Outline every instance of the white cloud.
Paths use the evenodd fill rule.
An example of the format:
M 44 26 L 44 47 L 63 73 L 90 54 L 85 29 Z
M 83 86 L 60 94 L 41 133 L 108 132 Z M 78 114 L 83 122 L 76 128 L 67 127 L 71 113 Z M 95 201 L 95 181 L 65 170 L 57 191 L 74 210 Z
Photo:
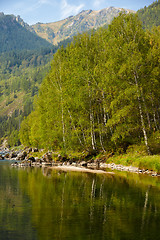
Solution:
M 63 19 L 71 15 L 75 15 L 77 14 L 84 8 L 85 4 L 83 4 L 83 3 L 77 6 L 76 5 L 72 5 L 67 3 L 67 0 L 62 0 L 61 5 L 61 16 Z

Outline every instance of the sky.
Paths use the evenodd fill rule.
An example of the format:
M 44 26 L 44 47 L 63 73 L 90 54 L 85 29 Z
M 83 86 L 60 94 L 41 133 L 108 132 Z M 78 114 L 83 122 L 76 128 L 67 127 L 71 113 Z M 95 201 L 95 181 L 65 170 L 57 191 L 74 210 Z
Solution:
M 154 2 L 154 0 L 75 0 L 20 0 L 0 0 L 0 12 L 4 12 L 6 14 L 14 14 L 15 16 L 19 15 L 24 21 L 30 25 L 34 24 L 38 22 L 44 23 L 55 22 L 66 18 L 72 15 L 76 15 L 83 10 L 98 10 L 112 6 L 115 7 L 125 8 L 137 11 L 139 9 L 145 7 L 143 6 L 148 6 Z

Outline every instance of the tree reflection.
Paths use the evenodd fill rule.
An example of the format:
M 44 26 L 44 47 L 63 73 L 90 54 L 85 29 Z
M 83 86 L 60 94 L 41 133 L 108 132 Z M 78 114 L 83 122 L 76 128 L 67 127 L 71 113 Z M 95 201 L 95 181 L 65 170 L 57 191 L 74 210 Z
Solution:
M 23 171 L 19 171 L 19 180 L 24 193 L 28 194 L 32 203 L 32 221 L 38 232 L 39 239 L 124 239 L 141 239 L 147 239 L 151 236 L 156 239 L 157 233 L 159 232 L 160 208 L 160 203 L 159 187 L 150 188 L 145 182 L 150 181 L 147 179 L 143 180 L 137 175 L 128 175 L 124 176 L 112 175 L 98 175 L 90 173 L 66 172 L 55 170 L 43 170 L 44 176 L 41 170 L 32 169 L 30 172 Z

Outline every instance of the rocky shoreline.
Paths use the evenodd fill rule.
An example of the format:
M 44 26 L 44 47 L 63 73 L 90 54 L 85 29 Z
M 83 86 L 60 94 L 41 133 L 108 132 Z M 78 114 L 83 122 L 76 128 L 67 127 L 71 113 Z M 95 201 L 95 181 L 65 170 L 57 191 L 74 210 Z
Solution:
M 55 159 L 52 158 L 52 152 L 46 152 L 41 158 L 37 157 L 33 157 L 32 154 L 41 151 L 36 148 L 25 148 L 24 150 L 13 151 L 5 150 L 0 152 L 4 152 L 0 156 L 0 160 L 4 160 L 5 159 L 10 160 L 14 160 L 15 161 L 11 163 L 11 166 L 16 167 L 36 167 L 34 166 L 41 167 L 64 167 L 69 169 L 69 167 L 74 167 L 74 169 L 78 168 L 83 169 L 98 170 L 106 171 L 106 169 L 111 169 L 112 171 L 116 170 L 121 171 L 125 171 L 133 173 L 142 174 L 146 174 L 152 176 L 160 176 L 157 172 L 151 170 L 145 169 L 139 169 L 138 167 L 118 165 L 113 163 L 106 163 L 106 160 L 96 159 L 91 159 L 87 160 L 87 157 L 81 160 L 73 159 L 69 159 L 65 157 L 62 157 L 59 153 Z

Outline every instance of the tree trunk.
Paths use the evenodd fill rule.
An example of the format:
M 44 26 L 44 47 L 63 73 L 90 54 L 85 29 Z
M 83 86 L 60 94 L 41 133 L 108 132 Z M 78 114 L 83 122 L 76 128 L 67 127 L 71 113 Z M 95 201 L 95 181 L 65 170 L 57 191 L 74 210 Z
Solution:
M 141 89 L 142 102 L 143 100 L 144 105 L 147 118 L 149 129 L 151 129 L 151 124 L 149 115 L 145 101 L 144 94 L 143 96 L 143 92 Z
M 100 123 L 99 116 L 97 115 L 98 122 L 99 132 L 100 143 L 103 151 L 105 152 L 105 149 L 104 149 L 102 137 Z
M 103 115 L 104 122 L 104 125 L 105 127 L 108 119 L 109 121 L 109 117 L 108 112 L 107 112 L 105 107 L 104 106 L 105 99 L 103 90 L 102 92 L 103 106 L 104 117 Z M 111 136 L 113 133 L 112 128 L 110 127 Z M 106 117 L 107 115 L 107 119 Z
M 148 139 L 145 127 L 143 114 L 142 107 L 140 99 L 139 86 L 138 87 L 137 75 L 135 71 L 134 75 L 135 79 L 135 83 L 137 87 L 137 94 L 138 104 L 141 122 L 142 129 L 144 137 L 145 144 L 147 149 L 148 154 L 151 155 L 151 154 L 148 144 Z
M 73 119 L 69 110 L 68 111 L 69 115 L 72 122 L 73 126 L 74 129 L 78 139 L 81 145 L 83 146 L 82 142 L 76 130 L 76 128 L 73 122 Z

